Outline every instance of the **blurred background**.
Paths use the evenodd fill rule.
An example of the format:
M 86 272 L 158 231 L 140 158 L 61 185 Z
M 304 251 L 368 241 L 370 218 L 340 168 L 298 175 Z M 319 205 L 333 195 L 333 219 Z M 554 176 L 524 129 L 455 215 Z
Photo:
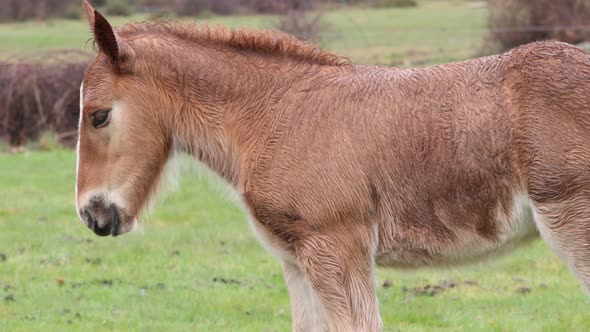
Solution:
M 81 0 L 0 0 L 0 331 L 136 331 L 188 330 L 199 331 L 284 331 L 290 328 L 289 302 L 278 262 L 263 251 L 250 231 L 242 211 L 219 190 L 216 178 L 184 171 L 176 191 L 158 205 L 142 232 L 114 239 L 98 239 L 78 221 L 74 209 L 75 154 L 74 150 L 79 110 L 79 86 L 86 66 L 94 55 L 88 26 L 82 13 Z M 114 25 L 147 20 L 176 20 L 282 30 L 360 63 L 401 67 L 424 66 L 498 53 L 535 40 L 555 39 L 590 48 L 590 0 L 129 0 L 90 0 Z M 379 295 L 386 331 L 584 331 L 590 328 L 587 310 L 588 301 L 565 266 L 539 241 L 513 254 L 492 261 L 441 271 L 425 270 L 410 274 L 391 270 L 378 270 Z
M 465 59 L 508 50 L 513 47 L 537 40 L 554 39 L 585 46 L 590 37 L 590 0 L 493 0 L 487 1 L 461 0 L 190 0 L 96 0 L 92 3 L 116 24 L 135 21 L 168 19 L 282 30 L 334 52 L 350 57 L 356 63 L 378 64 L 403 67 L 428 65 Z M 77 89 L 89 57 L 88 29 L 83 19 L 79 0 L 0 0 L 0 125 L 0 135 L 9 145 L 20 146 L 47 131 L 55 133 L 54 139 L 72 145 L 78 113 Z

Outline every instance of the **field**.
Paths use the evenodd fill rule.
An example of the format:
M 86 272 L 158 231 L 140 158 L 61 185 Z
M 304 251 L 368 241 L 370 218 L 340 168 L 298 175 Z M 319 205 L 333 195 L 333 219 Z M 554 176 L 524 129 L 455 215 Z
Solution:
M 77 219 L 73 206 L 75 157 L 73 151 L 29 152 L 14 155 L 0 155 L 0 283 L 0 330 L 7 331 L 164 331 L 286 331 L 290 325 L 289 301 L 278 262 L 259 246 L 240 210 L 218 190 L 216 180 L 186 172 L 179 189 L 158 205 L 153 215 L 144 225 L 144 231 L 115 238 L 98 238 Z M 588 300 L 562 263 L 539 241 L 509 256 L 472 266 L 442 271 L 399 272 L 392 270 L 380 270 L 378 275 L 379 297 L 387 331 L 581 331 L 590 325 L 587 312 Z
M 98 238 L 78 220 L 74 208 L 75 154 L 70 150 L 38 151 L 27 149 L 19 154 L 0 153 L 0 331 L 287 331 L 290 327 L 289 301 L 278 261 L 263 250 L 253 235 L 241 210 L 220 190 L 218 180 L 205 172 L 183 171 L 178 188 L 159 203 L 141 231 L 115 238 Z M 408 272 L 380 269 L 378 273 L 378 294 L 386 331 L 586 331 L 590 326 L 587 297 L 567 269 L 540 240 L 511 254 L 466 267 Z M 478 53 L 484 33 L 485 10 L 475 1 L 424 1 L 417 9 L 339 9 L 325 14 L 332 27 L 324 47 L 349 56 L 356 62 L 413 65 L 468 58 Z M 83 48 L 89 36 L 86 24 L 75 20 L 0 25 L 0 54 L 29 53 L 59 48 Z M 269 28 L 275 18 L 262 16 L 212 17 L 208 22 Z M 115 24 L 121 24 L 129 18 L 115 18 Z
M 400 9 L 342 8 L 325 12 L 325 18 L 327 29 L 322 46 L 327 49 L 349 57 L 354 61 L 360 63 L 377 63 L 389 65 L 398 65 L 427 64 L 468 58 L 478 53 L 483 38 L 486 10 L 476 1 L 453 0 L 449 1 L 431 0 L 423 1 L 418 8 Z M 21 52 L 35 52 L 57 48 L 92 49 L 86 42 L 90 36 L 86 22 L 75 20 L 55 20 L 43 23 L 33 22 L 0 25 L 0 54 L 9 55 Z M 234 16 L 196 19 L 197 22 L 235 26 L 248 26 L 258 28 L 272 28 L 277 19 L 273 16 Z M 135 16 L 131 18 L 116 17 L 111 19 L 113 25 L 145 20 L 145 16 Z

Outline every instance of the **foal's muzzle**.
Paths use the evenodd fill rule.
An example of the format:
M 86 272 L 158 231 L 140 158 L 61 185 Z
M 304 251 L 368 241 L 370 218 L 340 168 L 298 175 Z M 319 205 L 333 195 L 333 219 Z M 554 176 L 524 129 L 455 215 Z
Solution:
M 121 234 L 122 216 L 126 214 L 114 204 L 107 204 L 104 198 L 100 197 L 95 197 L 90 200 L 88 204 L 80 210 L 80 215 L 90 229 L 96 234 L 100 236 L 106 236 L 110 235 L 115 236 Z

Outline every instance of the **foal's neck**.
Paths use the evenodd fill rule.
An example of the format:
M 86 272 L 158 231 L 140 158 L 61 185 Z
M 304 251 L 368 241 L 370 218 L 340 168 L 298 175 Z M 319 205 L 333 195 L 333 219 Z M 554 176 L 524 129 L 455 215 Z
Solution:
M 246 192 L 248 185 L 248 180 L 256 165 L 257 156 L 264 150 L 265 132 L 270 130 L 269 123 L 275 120 L 276 109 L 282 98 L 294 87 L 305 83 L 305 81 L 321 72 L 321 66 L 295 62 L 287 59 L 279 60 L 254 54 L 245 54 L 232 51 L 206 50 L 200 50 L 192 61 L 183 61 L 185 68 L 180 69 L 188 76 L 179 88 L 182 104 L 174 118 L 178 119 L 174 124 L 175 140 L 178 146 L 196 157 L 207 166 L 222 177 L 241 193 Z

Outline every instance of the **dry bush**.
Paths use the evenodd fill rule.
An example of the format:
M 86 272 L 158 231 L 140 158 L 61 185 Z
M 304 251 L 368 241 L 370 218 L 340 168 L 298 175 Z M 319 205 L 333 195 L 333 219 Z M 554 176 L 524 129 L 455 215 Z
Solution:
M 135 0 L 131 3 L 143 11 L 143 9 L 154 10 L 170 9 L 173 5 L 174 0 Z
M 418 2 L 415 0 L 379 0 L 374 2 L 374 6 L 380 8 L 401 8 L 414 7 L 418 6 Z
M 327 3 L 328 1 L 299 0 L 298 0 L 250 0 L 246 2 L 248 7 L 257 13 L 282 14 L 288 15 L 289 13 L 294 11 L 297 12 L 309 11 L 313 9 L 318 5 L 322 3 Z
M 132 13 L 133 8 L 132 7 L 128 2 L 129 1 L 121 0 L 109 0 L 105 8 L 105 12 L 107 15 L 114 16 L 130 16 Z
M 246 11 L 250 12 L 268 14 L 285 14 L 289 11 L 294 10 L 299 11 L 311 9 L 315 4 L 323 1 L 301 0 L 212 0 L 175 0 L 175 13 L 179 16 L 190 16 L 201 15 L 208 12 L 224 15 L 228 15 Z
M 319 11 L 311 11 L 289 10 L 286 14 L 281 16 L 276 26 L 277 29 L 293 35 L 299 39 L 316 43 L 321 43 L 322 36 L 327 29 L 327 25 L 322 20 L 323 14 Z
M 176 15 L 181 16 L 194 16 L 209 12 L 222 15 L 228 15 L 233 14 L 239 11 L 241 7 L 239 0 L 175 0 L 175 7 L 174 7 Z
M 82 9 L 81 6 L 70 4 L 64 10 L 62 17 L 66 19 L 75 20 L 79 20 L 83 17 L 82 13 Z
M 175 0 L 174 10 L 177 16 L 194 16 L 199 14 L 205 11 L 208 11 L 210 7 L 210 0 L 198 0 L 194 1 L 188 0 Z
M 94 7 L 101 7 L 106 5 L 108 1 L 106 0 L 89 0 Z
M 488 26 L 490 30 L 485 47 L 487 52 L 504 51 L 520 45 L 539 40 L 554 39 L 576 44 L 586 40 L 590 40 L 590 30 L 586 28 L 590 18 L 590 1 L 586 0 L 489 0 L 490 8 L 490 15 L 488 21 Z
M 21 145 L 29 140 L 38 138 L 39 134 L 45 131 L 51 131 L 57 133 L 58 137 L 68 143 L 72 143 L 75 136 L 79 114 L 79 88 L 85 69 L 90 61 L 90 54 L 78 51 L 53 51 L 28 58 L 20 58 L 12 57 L 0 63 L 0 137 L 13 145 Z
M 248 8 L 257 13 L 268 14 L 281 14 L 287 12 L 287 7 L 284 1 L 270 0 L 248 0 L 247 3 Z
M 0 0 L 0 21 L 21 21 L 31 19 L 44 19 L 52 17 L 62 17 L 67 10 L 68 6 L 73 3 L 80 5 L 81 2 L 74 0 Z

